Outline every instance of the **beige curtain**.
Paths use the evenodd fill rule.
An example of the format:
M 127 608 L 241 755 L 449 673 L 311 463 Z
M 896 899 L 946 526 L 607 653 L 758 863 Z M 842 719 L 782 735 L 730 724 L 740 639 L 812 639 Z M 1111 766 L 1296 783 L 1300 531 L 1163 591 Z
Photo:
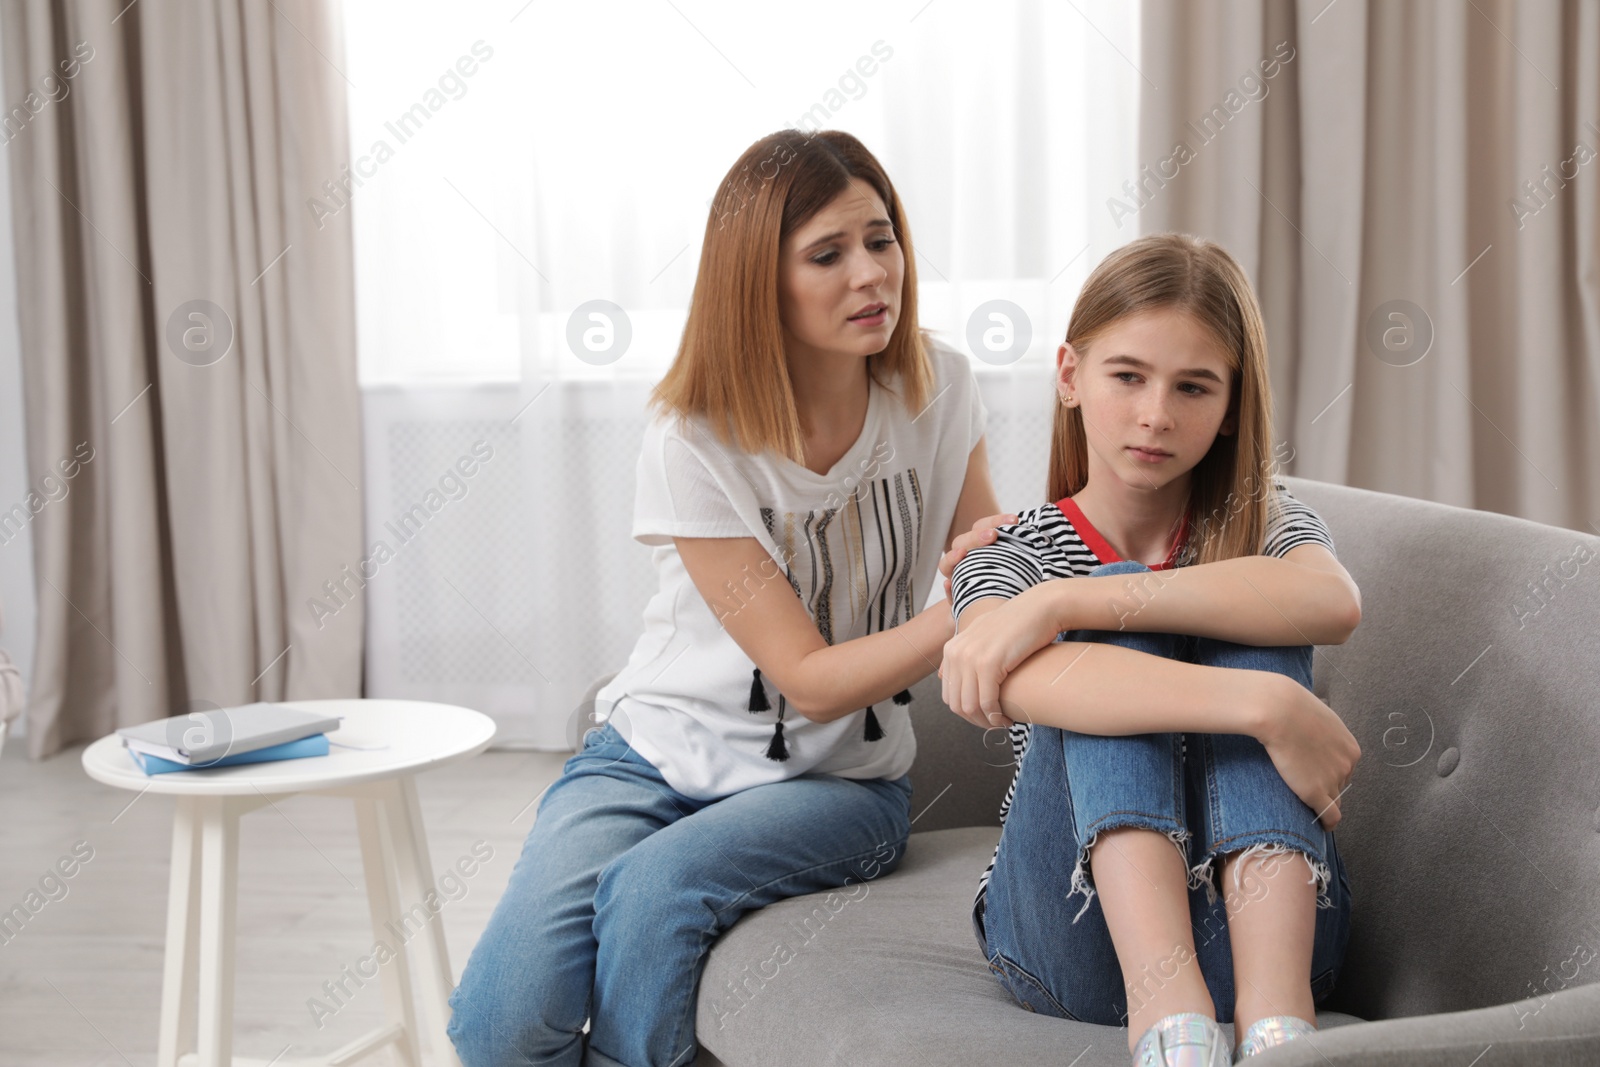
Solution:
M 128 725 L 208 705 L 360 695 L 363 618 L 360 594 L 342 569 L 361 557 L 362 481 L 349 213 L 316 220 L 306 205 L 348 162 L 342 43 L 332 0 L 99 3 L 11 0 L 4 5 L 5 143 L 12 175 L 30 478 L 50 472 L 60 486 L 33 515 L 39 637 L 27 710 L 29 751 L 35 759 Z M 337 586 L 344 609 L 319 623 L 305 603 Z
M 1590 0 L 1383 2 L 1364 0 L 1145 0 L 1142 24 L 1140 174 L 1113 199 L 1142 208 L 1141 229 L 1191 231 L 1220 241 L 1241 260 L 1258 286 L 1268 323 L 1279 438 L 1295 450 L 1289 473 L 1600 532 L 1600 5 Z
M 3 648 L 0 648 L 0 753 L 3 753 L 11 722 L 20 717 L 23 710 L 24 693 L 20 670 Z M 0 634 L 4 633 L 4 616 L 0 613 Z

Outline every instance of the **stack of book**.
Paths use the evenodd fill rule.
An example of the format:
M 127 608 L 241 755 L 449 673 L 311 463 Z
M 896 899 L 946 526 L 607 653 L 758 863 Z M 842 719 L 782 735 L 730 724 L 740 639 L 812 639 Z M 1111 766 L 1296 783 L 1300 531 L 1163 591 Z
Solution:
M 338 728 L 340 717 L 319 714 L 276 703 L 254 703 L 237 707 L 182 715 L 117 730 L 130 756 L 147 775 L 325 755 L 330 751 L 326 731 Z

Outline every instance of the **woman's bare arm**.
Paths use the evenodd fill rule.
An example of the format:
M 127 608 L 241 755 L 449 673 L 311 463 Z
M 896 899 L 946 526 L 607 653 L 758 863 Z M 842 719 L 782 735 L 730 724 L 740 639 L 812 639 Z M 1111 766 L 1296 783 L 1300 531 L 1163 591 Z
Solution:
M 996 515 L 999 510 L 990 475 L 986 451 L 986 439 L 981 437 L 970 453 L 962 491 L 957 503 L 951 526 L 944 541 L 946 552 L 952 547 L 957 537 L 968 532 L 981 519 Z
M 674 538 L 679 554 L 696 587 L 733 639 L 801 715 L 819 722 L 831 721 L 893 696 L 937 670 L 945 642 L 955 633 L 948 601 L 941 601 L 892 629 L 828 645 L 789 584 L 783 571 L 755 538 Z M 983 438 L 973 447 L 946 546 L 979 518 L 997 511 Z
M 828 722 L 888 698 L 936 670 L 944 644 L 954 632 L 948 602 L 942 601 L 892 629 L 828 645 L 781 569 L 755 538 L 674 538 L 689 576 L 724 628 L 798 713 L 817 722 Z

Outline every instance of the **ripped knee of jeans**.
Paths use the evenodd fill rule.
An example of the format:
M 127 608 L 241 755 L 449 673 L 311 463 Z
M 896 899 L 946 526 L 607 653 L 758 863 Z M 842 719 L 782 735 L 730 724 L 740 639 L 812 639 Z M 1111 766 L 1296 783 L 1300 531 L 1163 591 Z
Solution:
M 1187 843 L 1191 834 L 1185 829 L 1166 830 L 1131 822 L 1100 828 L 1080 847 L 1078 858 L 1073 871 L 1067 898 L 1081 891 L 1085 896 L 1084 904 L 1071 921 L 1075 924 L 1090 907 L 1096 892 L 1089 869 L 1090 853 L 1102 834 L 1109 830 L 1128 829 L 1142 829 L 1165 835 L 1175 845 L 1185 866 L 1188 862 Z
M 1331 908 L 1333 904 L 1330 894 L 1331 871 L 1328 865 L 1307 851 L 1277 842 L 1262 842 L 1238 852 L 1232 866 L 1232 879 L 1236 897 L 1246 900 L 1255 899 L 1265 895 L 1265 885 L 1260 883 L 1260 893 L 1255 896 L 1256 886 L 1246 888 L 1243 882 L 1245 871 L 1252 859 L 1260 859 L 1260 866 L 1269 874 L 1291 854 L 1299 856 L 1305 862 L 1310 876 L 1306 883 L 1316 885 L 1316 905 L 1318 909 Z M 1189 887 L 1193 889 L 1205 886 L 1208 904 L 1214 904 L 1217 898 L 1214 875 L 1217 853 L 1212 853 L 1189 869 Z

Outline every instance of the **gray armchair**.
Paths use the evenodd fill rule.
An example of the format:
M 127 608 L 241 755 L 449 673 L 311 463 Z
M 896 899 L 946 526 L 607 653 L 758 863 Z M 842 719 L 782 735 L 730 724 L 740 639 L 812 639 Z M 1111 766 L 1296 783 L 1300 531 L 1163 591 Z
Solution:
M 1272 1050 L 1263 1065 L 1600 1065 L 1600 700 L 1600 537 L 1488 514 L 1291 477 L 1289 487 L 1328 521 L 1341 559 L 1363 590 L 1364 620 L 1349 643 L 1317 649 L 1315 690 L 1345 719 L 1363 748 L 1338 831 L 1356 902 L 1346 966 L 1315 1039 Z M 913 772 L 915 830 L 903 865 L 853 900 L 821 894 L 785 901 L 745 916 L 717 942 L 705 966 L 699 997 L 700 1064 L 734 1067 L 1028 1063 L 1121 1067 L 1128 1062 L 1126 1031 L 1031 1014 L 1013 1001 L 986 969 L 967 917 L 975 884 L 998 838 L 997 810 L 1010 773 L 1009 753 L 997 731 L 990 739 L 947 711 L 932 677 L 912 689 L 919 752 Z

